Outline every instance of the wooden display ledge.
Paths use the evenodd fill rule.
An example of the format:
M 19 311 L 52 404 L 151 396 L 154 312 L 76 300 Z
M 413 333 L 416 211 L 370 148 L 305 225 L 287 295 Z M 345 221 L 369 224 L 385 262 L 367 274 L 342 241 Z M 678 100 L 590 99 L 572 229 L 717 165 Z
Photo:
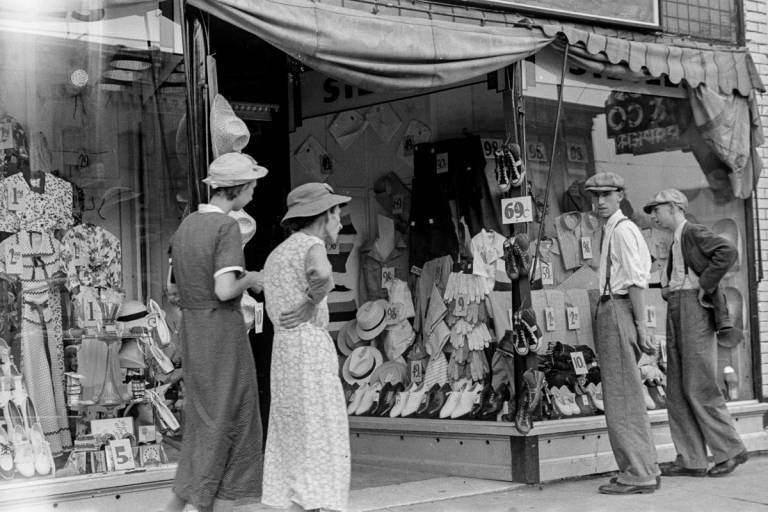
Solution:
M 468 477 L 528 483 L 534 483 L 607 472 L 617 470 L 608 438 L 604 415 L 538 422 L 527 436 L 521 435 L 510 423 L 475 421 L 363 417 L 351 416 L 349 420 L 353 462 Z M 768 410 L 768 404 L 752 400 L 728 403 L 728 407 L 734 419 L 736 427 L 750 452 L 768 450 L 768 434 L 764 429 L 764 416 Z M 674 460 L 675 452 L 669 431 L 667 410 L 649 411 L 659 462 Z

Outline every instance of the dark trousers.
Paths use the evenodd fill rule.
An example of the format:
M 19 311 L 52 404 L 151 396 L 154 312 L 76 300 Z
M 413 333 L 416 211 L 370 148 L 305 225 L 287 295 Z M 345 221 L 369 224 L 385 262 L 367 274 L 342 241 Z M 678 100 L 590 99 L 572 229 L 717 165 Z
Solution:
M 713 453 L 715 463 L 722 462 L 742 452 L 745 448 L 736 430 L 717 382 L 717 346 L 711 312 L 700 305 L 697 299 L 697 290 L 681 290 L 671 292 L 668 299 L 667 338 L 668 369 L 667 374 L 667 401 L 671 435 L 677 451 L 677 463 L 685 468 L 700 469 L 708 466 L 707 445 Z

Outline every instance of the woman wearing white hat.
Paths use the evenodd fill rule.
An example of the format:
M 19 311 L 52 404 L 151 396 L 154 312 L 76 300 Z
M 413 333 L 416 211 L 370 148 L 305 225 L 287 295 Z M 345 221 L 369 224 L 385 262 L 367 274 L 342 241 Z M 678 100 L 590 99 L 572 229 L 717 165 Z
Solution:
M 239 153 L 225 153 L 212 162 L 205 182 L 212 188 L 211 200 L 185 219 L 172 238 L 172 253 L 174 284 L 169 285 L 169 293 L 178 293 L 183 314 L 181 323 L 182 361 L 187 402 L 192 406 L 185 407 L 184 438 L 174 486 L 174 497 L 165 510 L 182 511 L 188 502 L 202 510 L 232 510 L 235 499 L 259 496 L 262 476 L 262 432 L 255 366 L 240 306 L 241 295 L 249 288 L 261 290 L 261 273 L 245 271 L 240 230 L 236 220 L 227 215 L 231 210 L 240 210 L 251 201 L 256 182 L 267 174 L 267 169 L 258 165 L 250 156 Z
M 325 241 L 336 241 L 341 227 L 340 206 L 350 201 L 350 197 L 335 194 L 330 186 L 320 183 L 307 183 L 292 190 L 287 199 L 288 210 L 283 221 L 294 233 L 268 256 L 264 269 L 264 287 L 267 313 L 275 326 L 271 368 L 271 399 L 269 425 L 265 451 L 262 503 L 273 507 L 310 509 L 346 510 L 350 480 L 350 450 L 346 406 L 334 343 L 327 331 L 329 317 L 326 296 L 333 288 L 332 269 L 326 253 Z M 289 328 L 297 321 L 301 322 L 297 327 Z

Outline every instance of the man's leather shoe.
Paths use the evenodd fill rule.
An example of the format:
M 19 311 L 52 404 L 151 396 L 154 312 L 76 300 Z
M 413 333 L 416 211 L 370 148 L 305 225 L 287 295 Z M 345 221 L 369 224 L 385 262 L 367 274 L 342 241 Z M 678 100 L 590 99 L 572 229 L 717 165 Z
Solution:
M 373 397 L 372 405 L 361 415 L 370 416 L 377 416 L 380 408 L 385 397 L 389 392 L 392 388 L 392 384 L 387 381 Z
M 655 489 L 657 490 L 661 488 L 661 476 L 656 476 L 656 480 Z M 618 477 L 613 477 L 608 481 L 612 484 L 617 483 L 618 481 Z
M 489 397 L 493 392 L 493 390 L 490 382 L 487 382 L 483 387 L 480 396 L 479 401 L 473 405 L 473 407 L 469 415 L 469 419 L 477 419 L 486 405 Z
M 602 494 L 620 495 L 639 494 L 653 494 L 657 488 L 656 484 L 643 486 L 639 485 L 626 485 L 616 481 L 611 483 L 600 486 L 597 490 Z
M 719 477 L 724 476 L 730 473 L 738 466 L 744 463 L 748 460 L 748 453 L 745 451 L 732 458 L 717 464 L 711 468 L 707 474 L 711 477 Z
M 663 476 L 670 476 L 672 477 L 677 476 L 700 477 L 706 476 L 707 472 L 707 468 L 687 468 L 679 465 L 674 462 L 669 462 L 660 464 L 659 467 Z
M 435 396 L 438 392 L 440 388 L 440 385 L 436 383 L 431 387 L 423 397 L 421 402 L 414 416 L 419 418 L 423 418 L 427 417 L 427 412 L 431 403 L 433 403 L 435 399 Z
M 483 407 L 477 417 L 478 420 L 488 420 L 495 421 L 500 411 L 502 410 L 504 402 L 509 400 L 510 394 L 508 385 L 505 383 L 495 390 L 491 390 Z
M 426 418 L 438 418 L 441 410 L 446 402 L 448 394 L 452 389 L 449 383 L 446 383 L 435 392 L 429 404 L 426 414 Z

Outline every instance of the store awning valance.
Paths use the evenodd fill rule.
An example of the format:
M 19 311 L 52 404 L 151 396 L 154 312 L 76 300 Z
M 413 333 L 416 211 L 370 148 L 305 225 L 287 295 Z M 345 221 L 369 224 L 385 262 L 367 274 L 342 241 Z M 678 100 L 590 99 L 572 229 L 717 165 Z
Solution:
M 450 85 L 494 71 L 528 56 L 563 37 L 576 48 L 573 57 L 601 66 L 605 72 L 627 79 L 647 79 L 667 75 L 674 84 L 684 80 L 693 88 L 702 83 L 727 95 L 737 91 L 746 97 L 752 89 L 765 90 L 747 49 L 720 49 L 688 42 L 673 45 L 613 37 L 568 25 L 534 23 L 515 15 L 441 6 L 427 2 L 381 3 L 364 0 L 346 0 L 334 6 L 334 0 L 322 3 L 309 0 L 189 0 L 191 4 L 256 35 L 313 68 L 357 86 L 373 90 L 411 90 Z M 466 12 L 476 12 L 480 15 L 468 16 Z

